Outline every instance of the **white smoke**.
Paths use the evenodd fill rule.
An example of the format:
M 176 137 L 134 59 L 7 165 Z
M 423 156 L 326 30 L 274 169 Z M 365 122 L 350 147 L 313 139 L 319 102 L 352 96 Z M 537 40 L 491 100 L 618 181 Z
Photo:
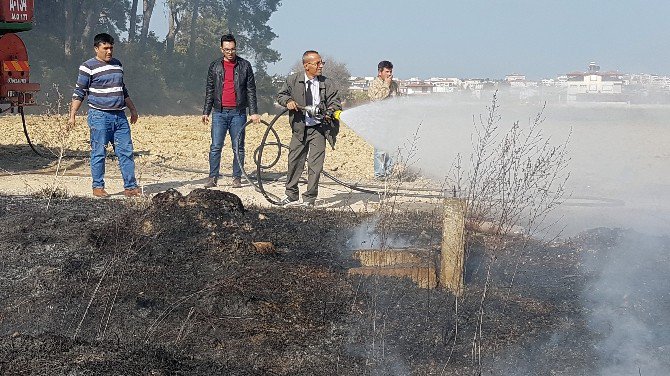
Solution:
M 598 356 L 598 363 L 584 366 L 599 369 L 599 375 L 670 375 L 670 255 L 670 154 L 670 106 L 653 106 L 618 104 L 571 104 L 548 102 L 542 131 L 558 144 L 571 134 L 568 149 L 571 156 L 569 190 L 572 195 L 548 220 L 560 220 L 559 226 L 565 226 L 564 235 L 569 236 L 598 227 L 629 229 L 617 243 L 609 249 L 584 253 L 583 265 L 589 279 L 580 297 L 588 328 L 596 339 L 594 351 Z M 488 98 L 480 100 L 461 94 L 405 97 L 371 104 L 344 111 L 342 119 L 353 130 L 377 147 L 392 151 L 402 149 L 419 128 L 415 163 L 425 175 L 440 181 L 449 173 L 459 153 L 466 162 L 472 149 L 471 138 L 478 115 L 487 113 Z M 507 93 L 498 97 L 503 121 L 508 128 L 515 120 L 525 125 L 542 106 L 541 100 L 530 104 Z M 521 366 L 507 374 L 532 374 L 532 364 L 525 366 Z M 552 361 L 538 358 L 542 354 L 535 353 L 532 361 Z M 558 338 L 556 334 L 546 333 L 552 342 Z M 548 341 L 537 346 L 554 346 Z
M 573 235 L 585 229 L 603 226 L 633 228 L 641 232 L 670 234 L 670 147 L 670 123 L 670 107 L 633 106 L 622 104 L 587 104 L 571 105 L 549 102 L 544 113 L 546 119 L 542 125 L 543 132 L 557 145 L 569 138 L 568 150 L 571 160 L 569 168 L 571 176 L 568 188 L 572 196 L 551 219 L 568 218 L 557 227 L 566 226 L 565 236 Z M 358 134 L 375 146 L 393 152 L 406 150 L 408 143 L 416 142 L 417 149 L 414 164 L 426 176 L 440 181 L 449 175 L 459 153 L 466 163 L 472 150 L 473 121 L 478 121 L 480 114 L 485 117 L 491 97 L 476 99 L 464 94 L 409 96 L 369 104 L 344 111 L 341 119 Z M 498 103 L 501 109 L 503 132 L 518 120 L 522 126 L 527 126 L 531 118 L 543 107 L 539 100 L 529 104 L 507 93 L 500 93 Z
M 667 312 L 670 307 L 670 245 L 667 238 L 646 236 L 630 231 L 624 231 L 613 246 L 589 253 L 585 256 L 585 267 L 593 275 L 583 292 L 584 308 L 589 314 L 589 327 L 600 340 L 596 349 L 600 363 L 601 375 L 605 376 L 642 375 L 670 375 L 670 317 Z

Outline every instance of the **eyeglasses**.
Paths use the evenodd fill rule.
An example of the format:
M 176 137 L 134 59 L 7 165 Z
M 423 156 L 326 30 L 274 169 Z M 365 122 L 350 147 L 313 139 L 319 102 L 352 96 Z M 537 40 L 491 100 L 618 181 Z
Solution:
M 236 51 L 236 48 L 229 49 L 225 48 L 224 48 L 221 50 L 225 53 L 231 53 Z
M 326 62 L 324 61 L 319 61 L 317 62 L 310 62 L 307 64 L 313 64 L 319 66 L 325 66 L 326 64 Z

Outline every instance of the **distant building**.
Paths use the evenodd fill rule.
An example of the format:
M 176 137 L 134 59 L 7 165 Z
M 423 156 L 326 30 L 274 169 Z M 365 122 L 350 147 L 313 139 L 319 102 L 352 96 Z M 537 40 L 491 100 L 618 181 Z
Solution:
M 658 91 L 670 91 L 670 76 L 663 76 L 652 74 L 630 74 L 623 76 L 624 84 L 632 86 L 639 88 Z
M 621 73 L 615 71 L 601 72 L 599 66 L 593 62 L 589 64 L 588 71 L 584 72 L 574 72 L 566 74 L 567 78 L 567 101 L 622 101 L 621 97 L 623 82 Z
M 504 83 L 508 84 L 510 87 L 515 88 L 525 88 L 527 85 L 526 80 L 526 76 L 521 74 L 515 73 L 507 75 L 506 75 L 504 79 Z
M 552 79 L 542 79 L 541 82 L 542 86 L 546 86 L 548 87 L 555 86 L 556 84 L 556 80 Z
M 359 77 L 353 76 L 349 78 L 349 90 L 354 91 L 366 91 L 374 77 Z
M 507 82 L 524 81 L 526 81 L 526 76 L 521 74 L 513 73 L 514 74 L 506 75 L 504 80 Z
M 464 89 L 473 90 L 482 90 L 485 82 L 487 81 L 483 79 L 474 78 L 472 79 L 467 79 L 463 80 L 463 87 Z
M 422 81 L 416 80 L 407 82 L 404 86 L 404 94 L 408 95 L 419 94 L 433 94 L 433 84 L 429 82 Z
M 433 87 L 432 92 L 435 93 L 443 93 L 452 92 L 462 87 L 462 81 L 457 78 L 449 78 L 433 77 L 428 80 L 428 82 L 432 83 Z
M 561 75 L 563 76 L 559 76 L 556 78 L 555 85 L 559 87 L 567 87 L 568 85 L 568 76 L 566 75 Z

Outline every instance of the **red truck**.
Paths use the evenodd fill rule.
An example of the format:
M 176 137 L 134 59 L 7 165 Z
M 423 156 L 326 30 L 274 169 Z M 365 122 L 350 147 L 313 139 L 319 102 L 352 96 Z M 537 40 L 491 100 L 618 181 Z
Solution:
M 22 106 L 35 105 L 34 93 L 40 90 L 39 84 L 30 82 L 30 68 L 27 51 L 24 43 L 16 33 L 32 29 L 34 9 L 34 0 L 0 0 L 0 104 L 9 104 L 8 108 L 0 110 L 4 112 L 18 107 L 22 112 Z

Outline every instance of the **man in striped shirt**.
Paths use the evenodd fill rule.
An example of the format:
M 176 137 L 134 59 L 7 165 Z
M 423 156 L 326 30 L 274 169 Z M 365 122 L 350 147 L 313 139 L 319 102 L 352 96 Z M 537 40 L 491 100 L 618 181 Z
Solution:
M 130 128 L 124 109 L 129 108 L 131 114 L 130 123 L 135 124 L 138 118 L 137 110 L 129 96 L 123 80 L 123 70 L 121 62 L 113 57 L 114 38 L 105 32 L 94 36 L 94 43 L 95 57 L 88 60 L 79 67 L 79 72 L 71 106 L 69 124 L 74 127 L 76 114 L 86 96 L 88 96 L 88 123 L 90 131 L 91 153 L 90 165 L 93 183 L 93 196 L 104 198 L 110 196 L 105 190 L 104 174 L 105 170 L 106 145 L 113 142 L 114 151 L 117 156 L 124 184 L 124 196 L 129 197 L 140 196 L 141 192 L 136 181 Z

